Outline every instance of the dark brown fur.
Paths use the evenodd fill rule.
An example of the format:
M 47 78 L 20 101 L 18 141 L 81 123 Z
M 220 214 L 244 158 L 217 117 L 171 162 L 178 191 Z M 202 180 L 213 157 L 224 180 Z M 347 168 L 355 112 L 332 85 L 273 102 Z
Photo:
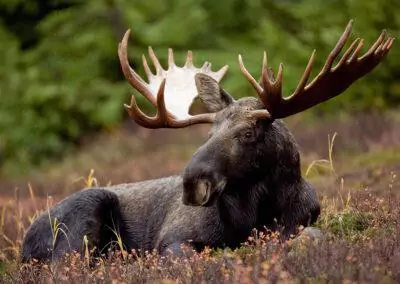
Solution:
M 211 112 L 218 112 L 207 141 L 197 150 L 181 175 L 129 184 L 124 184 L 106 188 L 88 189 L 78 192 L 64 200 L 50 210 L 50 216 L 57 219 L 64 224 L 67 237 L 61 233 L 53 244 L 48 213 L 39 217 L 28 230 L 23 243 L 22 257 L 24 261 L 34 258 L 42 260 L 51 260 L 60 256 L 65 252 L 73 250 L 82 251 L 84 235 L 88 235 L 91 245 L 96 247 L 101 251 L 109 247 L 109 243 L 115 238 L 110 228 L 116 229 L 122 237 L 126 249 L 154 250 L 164 253 L 169 249 L 176 253 L 180 253 L 179 246 L 183 243 L 190 244 L 199 251 L 205 246 L 216 247 L 236 247 L 247 238 L 253 228 L 262 229 L 280 230 L 284 240 L 291 234 L 295 234 L 298 226 L 308 226 L 316 220 L 320 212 L 319 204 L 314 188 L 302 178 L 300 168 L 300 157 L 296 142 L 282 121 L 269 119 L 259 120 L 251 117 L 251 110 L 262 109 L 263 105 L 258 99 L 248 98 L 235 101 L 210 78 L 202 75 L 196 75 L 196 81 L 200 97 Z

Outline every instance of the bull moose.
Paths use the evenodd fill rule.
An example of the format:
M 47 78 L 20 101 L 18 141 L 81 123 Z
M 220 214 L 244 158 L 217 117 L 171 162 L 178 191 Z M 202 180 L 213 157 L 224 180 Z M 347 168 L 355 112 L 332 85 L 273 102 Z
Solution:
M 315 188 L 301 176 L 299 149 L 294 138 L 281 119 L 303 111 L 339 95 L 357 80 L 373 70 L 385 57 L 392 46 L 394 39 L 384 31 L 364 55 L 359 56 L 364 39 L 355 39 L 334 66 L 334 62 L 339 56 L 350 35 L 353 23 L 352 19 L 327 58 L 322 69 L 312 82 L 308 83 L 315 56 L 313 52 L 296 89 L 290 97 L 282 97 L 283 68 L 281 64 L 276 75 L 268 65 L 265 51 L 262 66 L 262 74 L 259 82 L 247 71 L 240 55 L 238 59 L 241 71 L 257 93 L 258 97 L 246 97 L 236 100 L 218 84 L 227 71 L 227 65 L 216 72 L 211 71 L 211 64 L 206 61 L 200 69 L 194 66 L 190 50 L 184 67 L 175 66 L 173 50 L 169 49 L 167 70 L 163 69 L 153 50 L 149 46 L 149 54 L 157 73 L 152 73 L 144 55 L 143 64 L 149 83 L 143 80 L 131 67 L 128 61 L 127 48 L 130 31 L 126 32 L 118 47 L 118 54 L 123 74 L 130 85 L 138 91 L 156 107 L 158 113 L 151 117 L 140 110 L 133 95 L 130 105 L 124 105 L 130 117 L 138 124 L 147 128 L 181 128 L 200 123 L 212 124 L 207 140 L 194 154 L 182 173 L 174 176 L 132 183 L 86 189 L 76 192 L 45 212 L 32 223 L 23 240 L 22 261 L 33 259 L 51 261 L 59 258 L 66 252 L 83 251 L 85 238 L 91 247 L 103 252 L 115 238 L 115 231 L 120 235 L 126 250 L 157 250 L 161 255 L 170 250 L 179 255 L 181 244 L 186 244 L 199 252 L 205 247 L 238 247 L 250 234 L 252 229 L 280 230 L 283 241 L 296 233 L 299 226 L 306 227 L 316 221 L 320 213 L 320 207 Z M 189 114 L 189 109 L 197 95 L 209 112 L 198 114 Z M 57 220 L 64 230 L 54 238 L 51 226 L 53 220 Z

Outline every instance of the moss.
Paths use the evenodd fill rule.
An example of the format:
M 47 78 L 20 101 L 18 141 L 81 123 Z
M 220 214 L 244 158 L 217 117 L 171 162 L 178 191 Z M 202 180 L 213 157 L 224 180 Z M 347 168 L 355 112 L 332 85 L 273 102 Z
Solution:
M 354 210 L 349 209 L 336 214 L 332 216 L 332 217 L 328 222 L 328 229 L 334 234 L 340 236 L 347 237 L 356 235 L 360 233 L 364 233 L 371 229 L 371 223 L 374 216 L 370 213 L 362 212 Z

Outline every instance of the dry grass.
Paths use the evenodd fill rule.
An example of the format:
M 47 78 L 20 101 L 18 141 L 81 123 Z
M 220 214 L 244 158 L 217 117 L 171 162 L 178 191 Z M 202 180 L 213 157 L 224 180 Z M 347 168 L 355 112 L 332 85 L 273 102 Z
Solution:
M 317 225 L 326 233 L 321 239 L 309 240 L 305 237 L 280 244 L 275 233 L 254 232 L 247 242 L 239 249 L 232 251 L 228 249 L 215 251 L 207 249 L 201 253 L 188 253 L 187 257 L 177 258 L 172 256 L 162 257 L 154 252 L 147 252 L 143 255 L 133 251 L 127 254 L 117 250 L 107 256 L 95 257 L 88 251 L 82 256 L 76 253 L 71 253 L 58 263 L 45 265 L 34 263 L 21 265 L 18 261 L 18 255 L 22 234 L 17 230 L 14 235 L 7 229 L 16 223 L 23 233 L 28 223 L 28 212 L 22 217 L 17 206 L 8 210 L 5 217 L 11 217 L 11 224 L 6 222 L 0 234 L 13 241 L 2 242 L 0 275 L 5 282 L 16 283 L 188 283 L 227 283 L 274 282 L 278 281 L 289 282 L 324 282 L 328 280 L 336 282 L 351 281 L 376 283 L 382 281 L 389 283 L 400 281 L 400 200 L 389 197 L 379 197 L 361 189 L 346 195 L 322 199 L 323 211 Z
M 346 142 L 357 123 L 343 124 L 342 128 L 314 128 L 314 135 L 305 130 L 301 136 L 304 126 L 291 122 L 303 152 L 303 170 L 318 189 L 322 207 L 322 213 L 316 225 L 325 233 L 321 239 L 309 240 L 305 237 L 279 244 L 274 233 L 254 232 L 243 246 L 236 250 L 206 250 L 200 254 L 188 252 L 187 258 L 161 257 L 152 251 L 142 254 L 117 250 L 122 247 L 121 243 L 115 243 L 116 251 L 105 257 L 94 257 L 88 249 L 82 256 L 75 253 L 68 255 L 60 262 L 50 265 L 35 264 L 21 265 L 18 260 L 22 239 L 25 231 L 34 218 L 64 197 L 77 189 L 94 185 L 107 185 L 111 180 L 115 183 L 139 180 L 176 173 L 181 170 L 195 148 L 201 144 L 205 129 L 199 128 L 195 131 L 181 132 L 178 137 L 150 131 L 141 131 L 133 138 L 122 132 L 110 138 L 101 139 L 99 143 L 88 146 L 74 158 L 63 161 L 59 167 L 43 169 L 43 174 L 35 174 L 20 180 L 16 184 L 11 181 L 0 183 L 8 186 L 9 192 L 0 199 L 0 282 L 21 283 L 256 283 L 328 282 L 398 283 L 400 279 L 400 183 L 396 174 L 400 166 L 400 152 L 396 141 L 400 132 L 395 123 L 386 124 L 387 129 L 379 135 L 359 134 L 350 144 Z M 352 148 L 357 139 L 363 140 L 366 136 L 370 137 L 357 149 Z M 320 136 L 318 146 L 307 140 Z M 55 222 L 54 233 L 61 233 L 59 227 Z M 33 179 L 31 187 L 25 179 Z M 345 156 L 338 155 L 339 151 L 346 152 Z M 128 163 L 126 156 L 134 157 Z M 113 148 L 117 152 L 103 151 Z M 187 145 L 183 150 L 181 144 Z M 153 167 L 160 164 L 164 167 Z
M 56 163 L 52 162 L 26 175 L 17 177 L 0 177 L 0 195 L 7 195 L 12 196 L 14 188 L 19 188 L 21 197 L 29 197 L 28 183 L 34 187 L 37 195 L 65 196 L 80 189 L 82 185 L 82 178 L 88 175 L 91 169 L 95 170 L 97 181 L 102 184 L 131 182 L 155 178 L 178 173 L 182 170 L 193 153 L 204 141 L 209 128 L 206 124 L 183 129 L 164 129 L 152 130 L 140 128 L 132 132 L 133 123 L 129 123 L 126 127 L 116 130 L 111 134 L 100 134 L 87 143 L 76 153 Z M 392 170 L 399 164 L 400 156 L 398 149 L 400 142 L 400 118 L 395 111 L 384 116 L 371 114 L 352 117 L 347 117 L 332 121 L 323 120 L 311 122 L 304 119 L 302 114 L 285 120 L 300 145 L 304 173 L 313 161 L 322 159 L 329 159 L 328 134 L 332 136 L 336 133 L 333 152 L 336 164 L 335 168 L 339 176 L 346 175 L 347 182 L 353 179 L 358 182 L 376 175 L 375 169 L 383 169 L 383 175 Z M 313 178 L 315 174 L 324 180 L 320 183 L 316 180 L 318 187 L 322 186 L 325 194 L 326 178 L 330 179 L 330 173 L 320 167 L 315 167 L 308 178 Z M 356 157 L 370 158 L 366 162 Z M 368 176 L 359 178 L 367 171 Z M 364 170 L 364 163 L 369 167 Z M 358 175 L 353 178 L 355 171 Z M 371 151 L 371 156 L 367 155 Z

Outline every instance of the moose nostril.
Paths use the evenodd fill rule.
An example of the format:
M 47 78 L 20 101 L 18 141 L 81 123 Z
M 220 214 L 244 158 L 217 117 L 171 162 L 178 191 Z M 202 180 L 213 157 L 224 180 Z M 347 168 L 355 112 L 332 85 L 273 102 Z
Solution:
M 201 203 L 206 199 L 210 189 L 211 189 L 211 182 L 210 182 L 207 180 L 199 180 L 197 184 L 197 189 L 195 195 L 195 199 Z

